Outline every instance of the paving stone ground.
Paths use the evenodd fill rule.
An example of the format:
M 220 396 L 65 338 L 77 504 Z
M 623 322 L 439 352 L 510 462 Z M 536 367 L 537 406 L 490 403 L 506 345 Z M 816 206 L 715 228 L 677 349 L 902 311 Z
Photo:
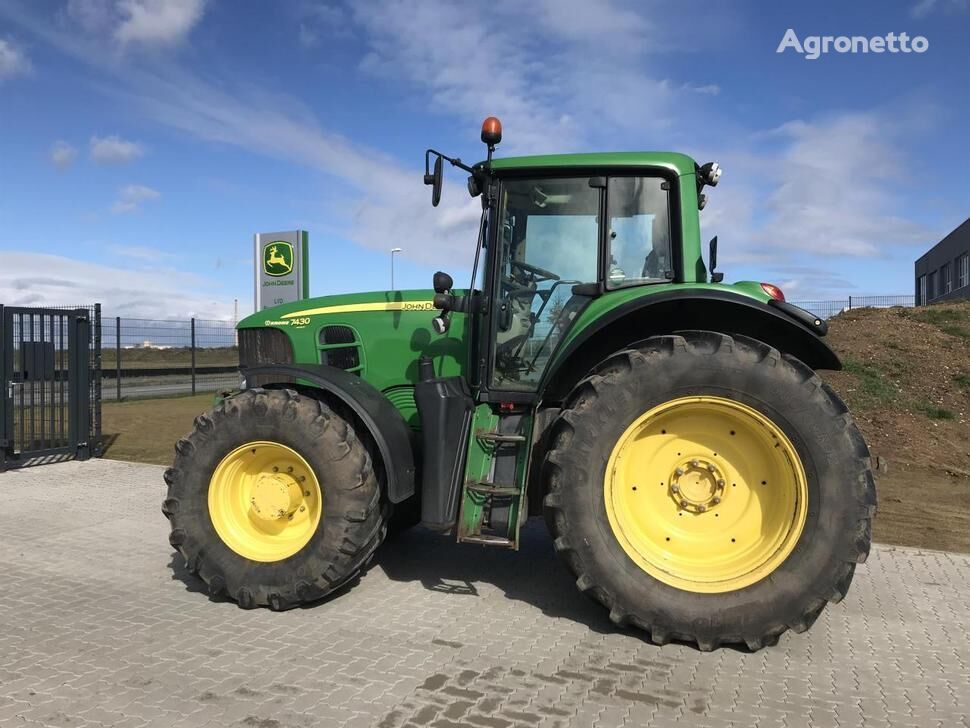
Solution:
M 752 655 L 728 649 L 706 654 L 678 645 L 656 647 L 634 634 L 614 630 L 601 607 L 584 599 L 554 555 L 541 521 L 526 528 L 520 554 L 453 543 L 450 538 L 415 529 L 386 544 L 372 567 L 354 587 L 314 607 L 281 613 L 240 610 L 230 602 L 210 600 L 167 543 L 167 523 L 160 512 L 163 468 L 102 460 L 51 465 L 0 474 L 0 726 L 237 726 L 257 728 L 320 726 L 469 726 L 473 728 L 659 726 L 914 726 L 970 726 L 970 638 L 967 627 L 970 599 L 970 556 L 877 546 L 842 604 L 831 605 L 808 634 L 784 636 L 777 646 Z

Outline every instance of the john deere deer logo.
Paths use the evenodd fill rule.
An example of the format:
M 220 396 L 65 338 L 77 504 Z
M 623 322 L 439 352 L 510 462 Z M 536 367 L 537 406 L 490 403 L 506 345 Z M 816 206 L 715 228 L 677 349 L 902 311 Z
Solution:
M 290 243 L 283 241 L 274 241 L 264 246 L 263 254 L 263 268 L 265 273 L 270 276 L 278 277 L 287 275 L 293 270 L 293 247 Z

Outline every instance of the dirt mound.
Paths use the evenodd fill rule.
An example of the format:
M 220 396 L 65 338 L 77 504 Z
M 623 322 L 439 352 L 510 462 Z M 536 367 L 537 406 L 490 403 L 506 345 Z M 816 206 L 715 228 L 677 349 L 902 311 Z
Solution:
M 830 320 L 829 342 L 843 360 L 845 371 L 822 373 L 849 405 L 874 453 L 890 461 L 970 477 L 970 301 L 915 308 L 866 308 L 846 311 Z
M 872 528 L 875 541 L 925 548 L 970 552 L 970 301 L 916 308 L 859 309 L 847 311 L 830 320 L 829 342 L 842 358 L 845 368 L 843 372 L 822 372 L 823 376 L 847 402 L 874 455 L 888 462 L 888 472 L 877 472 L 878 511 Z

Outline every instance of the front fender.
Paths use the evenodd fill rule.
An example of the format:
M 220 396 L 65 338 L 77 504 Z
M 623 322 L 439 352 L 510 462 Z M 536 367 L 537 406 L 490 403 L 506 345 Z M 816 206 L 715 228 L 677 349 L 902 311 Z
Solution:
M 375 442 L 383 462 L 387 480 L 387 496 L 392 503 L 400 503 L 415 493 L 415 469 L 410 430 L 400 413 L 381 392 L 362 379 L 341 369 L 319 364 L 272 364 L 240 369 L 245 381 L 244 388 L 252 386 L 267 386 L 293 384 L 304 384 L 324 391 L 336 397 L 353 410 L 367 428 Z
M 727 291 L 707 289 L 693 289 L 685 291 L 672 291 L 639 297 L 608 310 L 557 351 L 552 365 L 545 375 L 540 392 L 543 400 L 550 403 L 560 401 L 585 374 L 611 353 L 648 337 L 686 330 L 710 330 L 730 335 L 739 334 L 756 339 L 797 358 L 813 369 L 841 370 L 842 366 L 838 357 L 809 326 L 815 323 L 814 317 L 791 305 L 781 307 L 771 306 L 751 297 Z M 824 322 L 819 321 L 814 329 L 825 332 Z M 796 317 L 795 311 L 806 315 Z

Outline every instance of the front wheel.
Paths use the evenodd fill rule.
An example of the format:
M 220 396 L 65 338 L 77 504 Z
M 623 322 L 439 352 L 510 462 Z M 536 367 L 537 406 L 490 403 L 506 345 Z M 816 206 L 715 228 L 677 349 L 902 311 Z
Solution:
M 865 443 L 838 397 L 808 367 L 760 342 L 711 332 L 686 332 L 679 336 L 655 337 L 607 359 L 574 388 L 556 422 L 544 467 L 546 515 L 558 550 L 576 575 L 579 588 L 609 608 L 612 621 L 644 628 L 657 643 L 682 639 L 708 650 L 725 643 L 743 643 L 753 650 L 772 642 L 786 629 L 807 630 L 827 603 L 844 597 L 856 567 L 868 554 L 875 492 Z
M 171 521 L 170 543 L 183 555 L 190 571 L 202 577 L 213 594 L 226 594 L 243 607 L 268 606 L 279 611 L 321 598 L 352 579 L 366 564 L 386 535 L 385 505 L 367 446 L 357 436 L 351 422 L 319 400 L 293 391 L 252 389 L 224 400 L 211 412 L 196 418 L 194 432 L 177 443 L 175 463 L 164 475 L 169 489 L 162 511 Z

